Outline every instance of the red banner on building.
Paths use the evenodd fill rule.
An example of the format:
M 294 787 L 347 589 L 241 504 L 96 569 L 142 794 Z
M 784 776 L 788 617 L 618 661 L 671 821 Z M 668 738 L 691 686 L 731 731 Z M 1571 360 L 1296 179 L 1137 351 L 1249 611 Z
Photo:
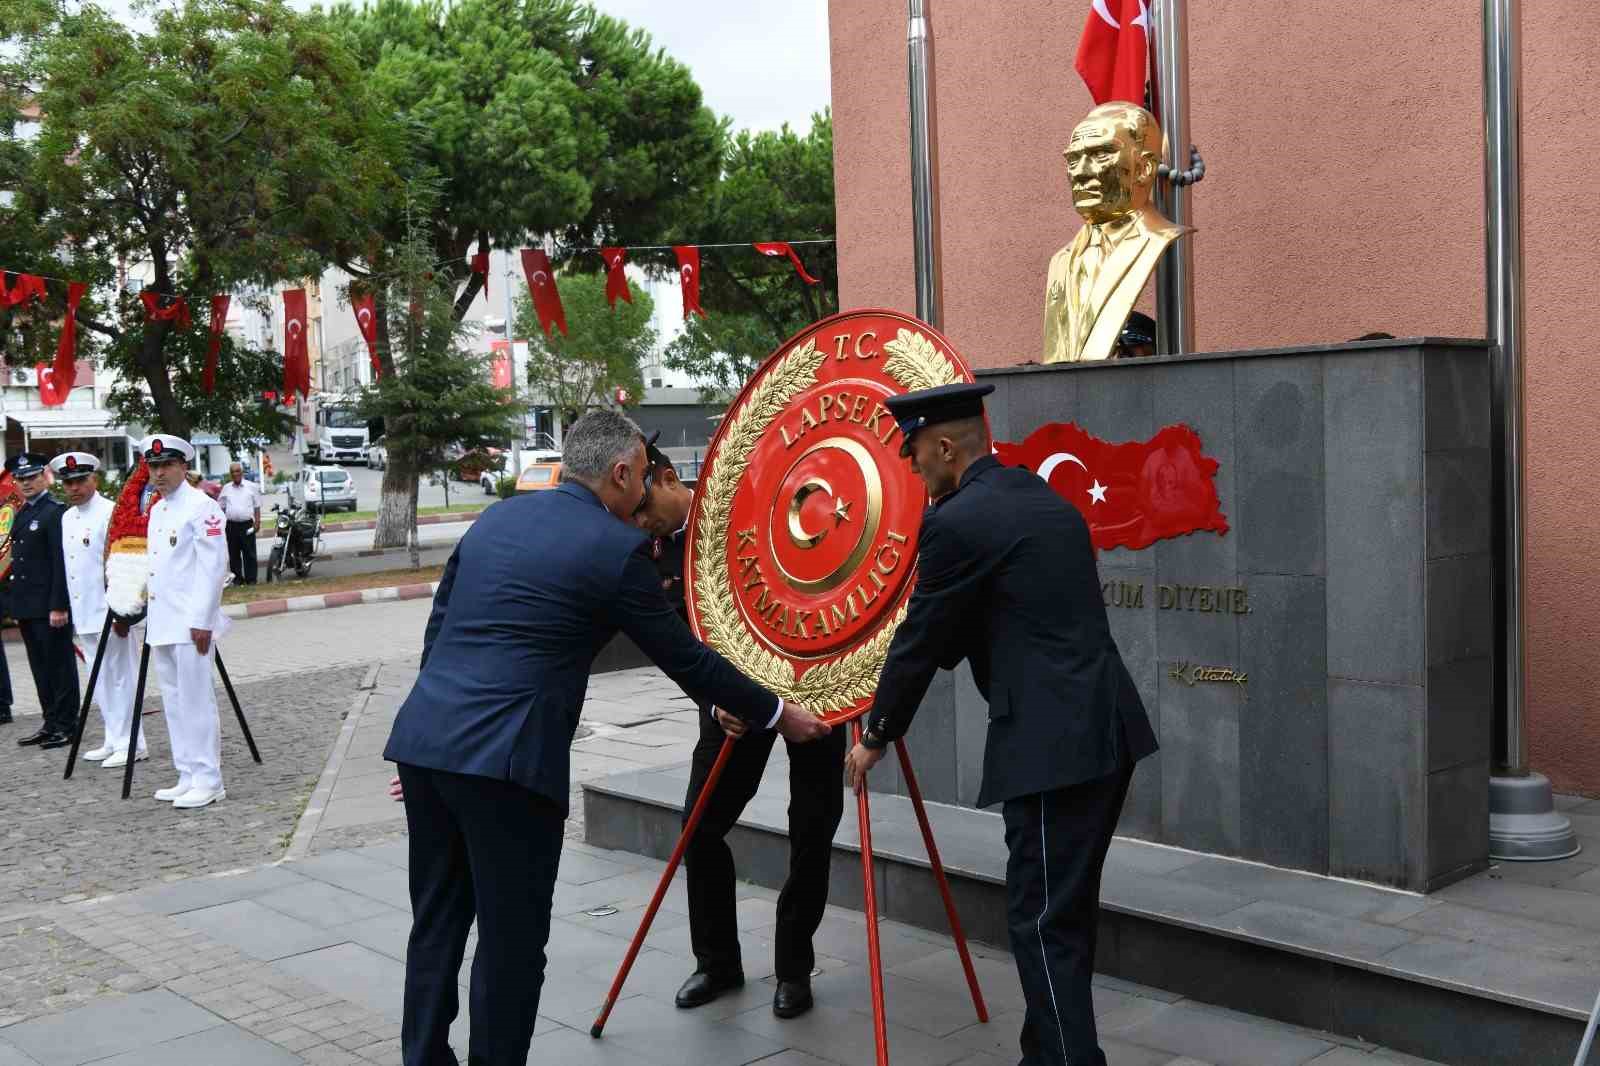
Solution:
M 370 293 L 358 296 L 352 295 L 351 303 L 359 330 L 368 349 L 374 380 L 378 380 L 382 375 L 381 363 L 377 346 L 377 315 L 374 295 Z
M 297 392 L 303 397 L 309 395 L 310 385 L 310 369 L 306 334 L 307 324 L 307 304 L 305 289 L 292 289 L 283 291 L 285 318 L 285 352 L 283 394 L 287 399 Z
M 1086 517 L 1095 547 L 1142 549 L 1160 540 L 1203 530 L 1225 535 L 1230 530 L 1213 481 L 1219 462 L 1202 454 L 1200 437 L 1186 425 L 1170 425 L 1145 442 L 1111 443 L 1093 436 L 1073 423 L 1044 425 L 1020 443 L 995 442 L 997 458 L 1008 466 L 1022 465 L 1035 472 Z
M 512 344 L 509 340 L 491 341 L 490 381 L 493 387 L 503 389 L 512 388 L 514 376 Z

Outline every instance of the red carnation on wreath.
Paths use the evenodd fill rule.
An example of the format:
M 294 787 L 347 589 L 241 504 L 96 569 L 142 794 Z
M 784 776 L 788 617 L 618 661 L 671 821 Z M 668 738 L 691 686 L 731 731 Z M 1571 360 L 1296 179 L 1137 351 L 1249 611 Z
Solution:
M 124 485 L 116 503 L 107 532 L 106 567 L 107 586 L 106 599 L 109 610 L 124 618 L 134 618 L 143 613 L 146 601 L 148 507 L 145 499 L 149 476 L 148 464 L 142 460 Z

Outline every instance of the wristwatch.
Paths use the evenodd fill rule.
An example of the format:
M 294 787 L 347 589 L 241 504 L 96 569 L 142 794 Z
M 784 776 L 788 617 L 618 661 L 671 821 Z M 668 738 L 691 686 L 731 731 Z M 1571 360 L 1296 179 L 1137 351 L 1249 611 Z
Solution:
M 885 749 L 888 743 L 883 737 L 869 726 L 862 731 L 860 738 L 860 744 L 868 750 L 877 751 Z

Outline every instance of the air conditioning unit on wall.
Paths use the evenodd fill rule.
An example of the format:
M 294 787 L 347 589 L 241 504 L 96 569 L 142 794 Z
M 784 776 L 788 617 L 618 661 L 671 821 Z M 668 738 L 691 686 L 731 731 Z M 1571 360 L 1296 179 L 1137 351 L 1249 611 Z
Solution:
M 38 386 L 38 378 L 36 368 L 14 367 L 7 370 L 8 376 L 7 380 L 9 384 L 19 386 Z

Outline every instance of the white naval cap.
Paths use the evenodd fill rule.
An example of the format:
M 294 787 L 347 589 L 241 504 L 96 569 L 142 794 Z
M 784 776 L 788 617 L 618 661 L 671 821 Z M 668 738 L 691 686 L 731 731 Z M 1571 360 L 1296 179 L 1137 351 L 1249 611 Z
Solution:
M 87 476 L 98 471 L 100 467 L 100 460 L 92 454 L 84 452 L 68 452 L 57 456 L 50 461 L 50 468 L 55 475 L 63 480 L 73 480 Z
M 172 434 L 154 434 L 141 441 L 140 449 L 146 462 L 154 464 L 181 459 L 186 464 L 194 458 L 195 449 L 187 440 Z

